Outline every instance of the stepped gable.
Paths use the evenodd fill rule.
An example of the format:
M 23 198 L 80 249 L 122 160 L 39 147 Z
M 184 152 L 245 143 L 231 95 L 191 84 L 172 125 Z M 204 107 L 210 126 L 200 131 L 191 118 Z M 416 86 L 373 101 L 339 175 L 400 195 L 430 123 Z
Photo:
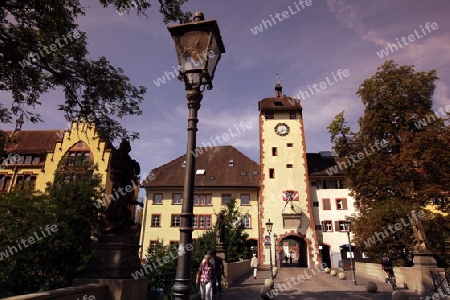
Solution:
M 200 147 L 196 148 L 196 164 L 195 187 L 258 187 L 260 178 L 259 170 L 260 170 L 259 164 L 254 161 L 232 146 L 219 146 L 215 147 Z M 184 183 L 185 167 L 183 167 L 185 160 L 185 154 L 175 159 L 170 162 L 152 170 L 155 179 L 144 183 L 141 187 L 158 188 L 182 187 Z

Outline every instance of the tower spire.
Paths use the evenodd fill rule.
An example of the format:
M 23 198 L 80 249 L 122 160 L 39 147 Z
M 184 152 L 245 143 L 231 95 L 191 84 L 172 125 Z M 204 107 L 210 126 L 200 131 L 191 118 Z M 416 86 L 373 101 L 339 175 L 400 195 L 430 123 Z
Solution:
M 277 73 L 276 79 L 277 79 L 275 87 L 275 97 L 281 98 L 282 96 L 282 87 L 280 82 L 280 78 L 278 72 Z

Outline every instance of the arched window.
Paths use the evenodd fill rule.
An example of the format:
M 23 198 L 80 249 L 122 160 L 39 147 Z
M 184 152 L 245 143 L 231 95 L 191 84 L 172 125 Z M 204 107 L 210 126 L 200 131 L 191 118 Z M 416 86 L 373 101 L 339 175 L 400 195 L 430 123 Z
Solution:
M 55 181 L 60 182 L 68 182 L 77 180 L 82 179 L 91 178 L 93 173 L 94 168 L 93 161 L 89 146 L 83 142 L 79 141 L 67 151 L 58 164 L 57 171 L 55 177 Z

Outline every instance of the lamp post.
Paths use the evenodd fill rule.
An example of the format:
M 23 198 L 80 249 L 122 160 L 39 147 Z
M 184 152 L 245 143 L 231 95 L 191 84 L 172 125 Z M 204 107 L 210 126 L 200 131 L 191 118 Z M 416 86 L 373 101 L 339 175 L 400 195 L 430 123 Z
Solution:
M 351 221 L 347 220 L 347 234 L 349 247 L 350 259 L 350 264 L 352 277 L 352 281 L 354 285 L 356 285 L 355 268 L 354 264 L 353 255 L 352 249 L 350 236 L 351 228 Z
M 191 292 L 192 240 L 193 195 L 195 180 L 195 155 L 197 124 L 198 120 L 197 116 L 201 101 L 203 97 L 202 93 L 205 87 L 209 90 L 212 89 L 212 82 L 217 64 L 225 50 L 216 20 L 205 21 L 203 13 L 196 12 L 192 23 L 168 26 L 169 31 L 174 41 L 180 71 L 177 78 L 184 80 L 189 113 L 187 130 L 188 134 L 184 183 L 182 211 L 180 217 L 180 242 L 175 283 L 173 288 L 175 300 L 188 300 Z
M 273 279 L 273 273 L 272 256 L 272 249 L 271 245 L 269 245 L 269 249 L 270 253 L 269 252 L 270 260 L 270 279 L 274 280 Z M 270 237 L 273 225 L 269 218 L 268 222 L 265 223 L 267 231 L 268 231 L 269 235 L 269 242 L 271 239 Z
M 277 234 L 274 233 L 273 235 L 274 241 L 274 255 L 275 267 L 277 267 L 277 250 L 276 246 L 277 242 L 277 236 L 278 238 Z

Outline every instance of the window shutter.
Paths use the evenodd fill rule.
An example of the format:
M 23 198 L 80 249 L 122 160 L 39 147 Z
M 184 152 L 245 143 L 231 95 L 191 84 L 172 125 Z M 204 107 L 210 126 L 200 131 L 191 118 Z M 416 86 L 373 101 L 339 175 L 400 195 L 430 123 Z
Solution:
M 346 210 L 347 210 L 347 199 L 345 199 L 347 198 L 343 199 L 343 209 Z
M 334 224 L 335 228 L 335 231 L 341 231 L 341 229 L 339 225 L 339 221 L 336 221 L 334 222 L 335 226 Z

